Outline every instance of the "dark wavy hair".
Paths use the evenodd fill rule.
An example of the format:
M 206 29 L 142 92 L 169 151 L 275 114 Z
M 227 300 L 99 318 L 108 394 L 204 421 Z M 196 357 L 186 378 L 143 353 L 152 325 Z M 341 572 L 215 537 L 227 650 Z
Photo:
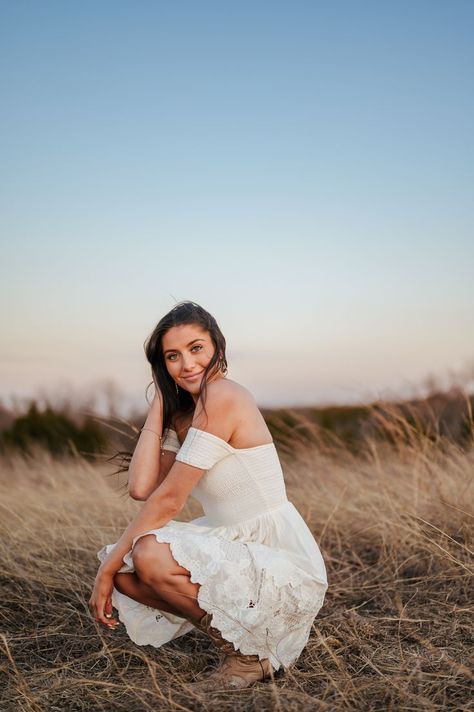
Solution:
M 198 396 L 201 400 L 205 414 L 205 404 L 208 375 L 213 375 L 220 370 L 226 375 L 228 369 L 226 357 L 226 341 L 214 317 L 200 305 L 191 301 L 183 301 L 178 303 L 166 314 L 162 317 L 144 343 L 145 355 L 151 367 L 153 379 L 146 389 L 147 394 L 150 387 L 155 384 L 159 387 L 163 398 L 163 439 L 165 438 L 175 416 L 182 416 L 194 412 L 195 404 L 191 394 L 186 390 L 177 385 L 167 370 L 162 345 L 163 337 L 170 327 L 191 324 L 196 325 L 208 332 L 215 347 L 214 353 L 204 372 Z M 133 453 L 122 451 L 115 455 L 112 459 L 121 458 L 120 467 L 114 474 L 127 471 L 132 457 Z M 138 433 L 133 448 L 137 444 L 140 433 Z

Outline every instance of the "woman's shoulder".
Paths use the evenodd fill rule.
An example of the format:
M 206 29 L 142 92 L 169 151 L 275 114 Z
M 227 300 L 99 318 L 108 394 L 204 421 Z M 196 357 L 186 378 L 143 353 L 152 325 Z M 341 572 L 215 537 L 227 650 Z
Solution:
M 216 419 L 217 426 L 226 430 L 228 437 L 224 438 L 233 448 L 250 448 L 265 443 L 272 442 L 271 434 L 252 394 L 247 388 L 236 382 L 226 378 L 223 378 L 209 384 L 214 389 L 210 399 L 214 396 L 212 414 Z
M 232 433 L 241 421 L 245 420 L 252 421 L 257 418 L 261 417 L 257 404 L 251 392 L 241 384 L 226 377 L 212 381 L 207 385 L 208 390 L 205 401 L 207 409 L 208 403 L 219 418 L 228 422 L 231 426 Z
M 234 402 L 249 403 L 255 403 L 255 400 L 251 392 L 241 384 L 226 377 L 223 377 L 210 382 L 207 385 L 209 395 L 222 399 L 229 399 Z
M 248 407 L 256 404 L 252 394 L 243 386 L 235 381 L 223 377 L 209 382 L 206 385 L 205 397 L 199 401 L 200 404 L 205 403 L 207 408 L 211 404 L 215 410 L 221 411 L 221 416 L 229 415 L 238 408 Z M 196 408 L 193 408 L 186 411 L 177 411 L 172 414 L 170 427 L 179 434 L 187 431 L 195 416 Z M 228 406 L 232 406 L 231 411 Z

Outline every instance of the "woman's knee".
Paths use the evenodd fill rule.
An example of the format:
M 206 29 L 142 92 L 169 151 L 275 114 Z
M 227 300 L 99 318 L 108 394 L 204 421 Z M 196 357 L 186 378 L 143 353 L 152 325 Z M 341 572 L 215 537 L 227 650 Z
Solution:
M 136 573 L 140 580 L 148 584 L 152 583 L 157 584 L 168 579 L 169 573 L 163 561 L 160 550 L 163 544 L 158 543 L 154 537 L 150 536 L 146 536 L 139 539 L 134 546 L 132 554 L 133 565 Z

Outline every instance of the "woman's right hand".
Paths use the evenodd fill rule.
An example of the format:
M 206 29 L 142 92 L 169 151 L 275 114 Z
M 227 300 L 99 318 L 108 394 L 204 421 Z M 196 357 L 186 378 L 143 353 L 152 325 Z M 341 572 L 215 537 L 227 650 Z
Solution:
M 94 585 L 88 605 L 92 617 L 100 622 L 110 628 L 115 628 L 120 622 L 113 617 L 112 601 L 111 599 L 113 587 L 113 575 L 109 574 L 99 567 L 94 583 Z

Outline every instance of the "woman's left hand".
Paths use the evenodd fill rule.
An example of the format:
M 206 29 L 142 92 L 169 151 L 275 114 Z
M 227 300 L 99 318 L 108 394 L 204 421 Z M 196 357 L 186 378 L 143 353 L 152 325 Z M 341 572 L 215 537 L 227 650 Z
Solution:
M 115 628 L 120 622 L 113 617 L 112 610 L 112 602 L 111 598 L 113 587 L 113 575 L 99 568 L 98 572 L 96 576 L 92 593 L 88 605 L 92 616 L 97 620 L 110 628 Z

